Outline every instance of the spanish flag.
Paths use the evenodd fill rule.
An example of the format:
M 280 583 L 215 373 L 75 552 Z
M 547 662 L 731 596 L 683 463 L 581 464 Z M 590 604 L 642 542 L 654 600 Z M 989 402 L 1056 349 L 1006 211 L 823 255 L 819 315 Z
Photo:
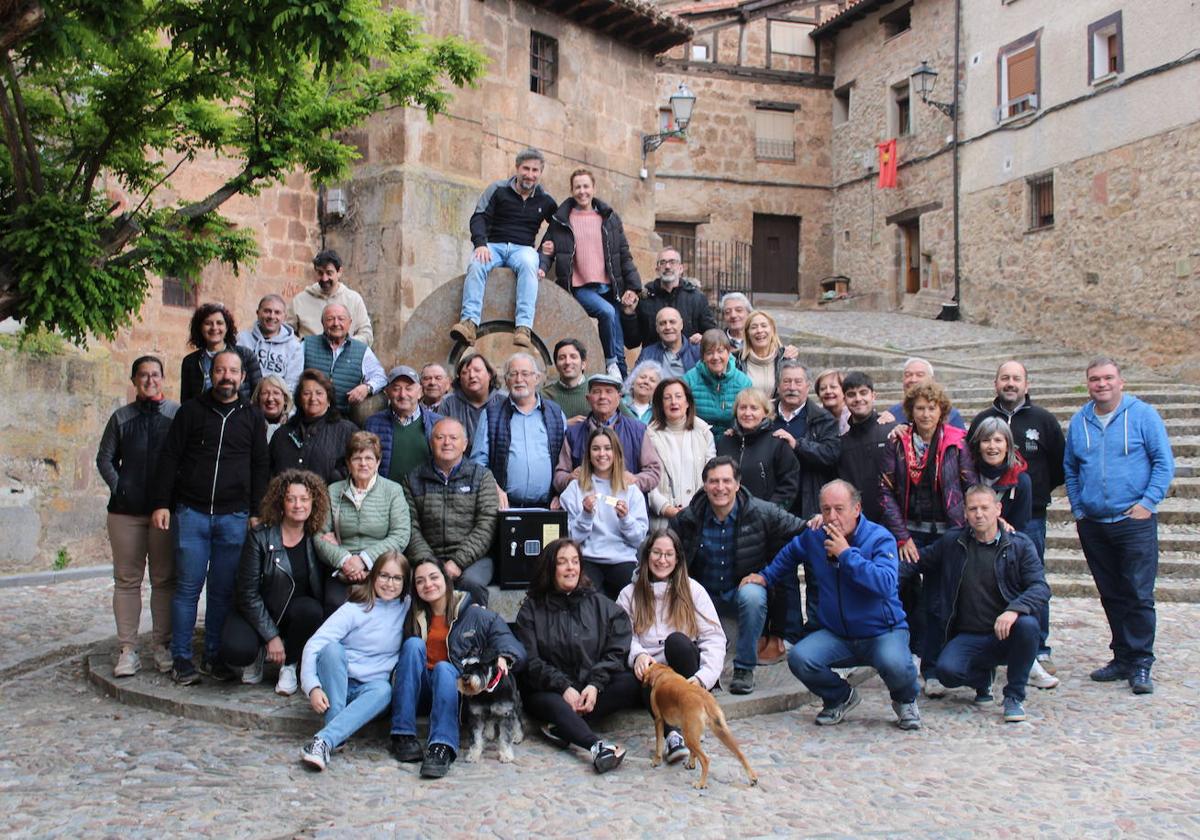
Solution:
M 897 188 L 897 142 L 894 138 L 877 144 L 879 159 L 879 168 L 878 189 Z

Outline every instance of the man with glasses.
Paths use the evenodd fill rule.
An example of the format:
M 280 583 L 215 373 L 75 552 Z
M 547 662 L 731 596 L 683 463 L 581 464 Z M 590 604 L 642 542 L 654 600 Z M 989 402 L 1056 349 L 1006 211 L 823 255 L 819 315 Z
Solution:
M 498 490 L 500 510 L 519 507 L 548 508 L 551 499 L 554 470 L 564 440 L 566 417 L 556 402 L 538 395 L 542 374 L 532 355 L 521 352 L 513 355 L 505 364 L 503 373 L 509 399 L 490 404 L 481 413 L 474 435 L 470 458 L 473 463 L 489 469 L 495 477 Z
M 667 247 L 660 253 L 656 266 L 658 277 L 646 286 L 643 298 L 634 306 L 627 305 L 623 307 L 622 323 L 625 344 L 627 348 L 646 347 L 659 341 L 656 326 L 657 313 L 666 306 L 679 311 L 683 324 L 683 333 L 692 344 L 698 344 L 704 331 L 717 327 L 717 322 L 704 293 L 684 276 L 685 266 L 678 251 Z

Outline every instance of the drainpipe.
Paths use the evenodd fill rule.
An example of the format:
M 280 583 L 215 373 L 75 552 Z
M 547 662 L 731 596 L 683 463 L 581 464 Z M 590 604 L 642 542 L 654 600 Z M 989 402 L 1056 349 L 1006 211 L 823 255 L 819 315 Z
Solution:
M 960 190 L 959 134 L 959 124 L 961 113 L 960 90 L 961 86 L 960 73 L 961 20 L 962 0 L 955 0 L 955 14 L 954 67 L 955 84 L 953 96 L 952 145 L 953 212 L 954 244 L 954 293 L 953 298 L 955 309 L 952 320 L 957 320 L 961 315 L 961 281 Z

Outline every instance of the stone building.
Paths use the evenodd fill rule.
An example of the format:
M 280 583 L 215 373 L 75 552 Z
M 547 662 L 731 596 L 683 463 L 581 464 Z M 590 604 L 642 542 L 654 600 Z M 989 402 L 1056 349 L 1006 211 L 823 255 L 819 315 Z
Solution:
M 667 52 L 659 61 L 658 88 L 661 98 L 684 81 L 698 99 L 686 139 L 670 139 L 648 157 L 647 168 L 655 174 L 655 227 L 668 243 L 677 245 L 710 294 L 733 289 L 814 301 L 820 279 L 830 273 L 830 123 L 831 55 L 810 37 L 823 11 L 836 9 L 837 3 L 788 0 L 713 0 L 709 2 L 667 2 L 658 4 L 690 24 L 696 33 L 690 41 Z M 659 131 L 673 130 L 671 110 L 659 107 Z

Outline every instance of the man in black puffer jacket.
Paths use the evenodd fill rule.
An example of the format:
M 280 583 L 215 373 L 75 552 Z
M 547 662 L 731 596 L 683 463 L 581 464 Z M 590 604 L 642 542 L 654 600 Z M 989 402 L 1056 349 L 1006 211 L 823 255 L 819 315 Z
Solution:
M 658 341 L 656 322 L 658 312 L 666 306 L 678 311 L 682 319 L 684 339 L 698 345 L 703 333 L 718 326 L 707 297 L 701 289 L 684 276 L 685 266 L 678 251 L 673 248 L 665 248 L 659 255 L 656 266 L 659 276 L 647 285 L 641 300 L 635 307 L 623 307 L 622 326 L 626 348 L 646 347 Z

